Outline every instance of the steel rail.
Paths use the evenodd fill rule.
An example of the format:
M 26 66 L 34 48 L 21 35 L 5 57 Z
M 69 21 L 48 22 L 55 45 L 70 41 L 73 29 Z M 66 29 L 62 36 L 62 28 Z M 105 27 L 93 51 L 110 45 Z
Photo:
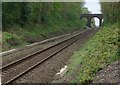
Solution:
M 68 44 L 64 46 L 58 50 L 54 52 L 50 55 L 48 56 L 44 59 L 39 62 L 38 62 L 32 66 L 28 68 L 16 76 L 11 79 L 7 81 L 3 82 L 3 84 L 7 84 L 13 81 L 23 75 L 37 66 L 46 61 L 53 56 L 58 53 L 72 44 L 79 40 L 79 38 L 83 37 L 81 36 L 76 39 L 72 41 L 74 42 L 71 42 Z M 1 68 L 2 70 L 6 70 L 8 67 L 8 70 L 10 66 L 15 65 L 18 63 L 25 61 L 24 60 L 29 58 L 35 55 L 40 54 L 40 53 L 50 49 L 51 48 L 53 48 L 58 45 L 65 42 L 75 38 L 80 35 L 83 34 L 87 33 L 86 34 L 86 36 L 89 32 L 89 30 L 86 30 L 86 31 L 79 33 L 69 38 L 54 45 L 50 47 L 43 50 L 39 51 L 27 56 L 27 57 L 22 58 L 16 61 L 6 65 Z

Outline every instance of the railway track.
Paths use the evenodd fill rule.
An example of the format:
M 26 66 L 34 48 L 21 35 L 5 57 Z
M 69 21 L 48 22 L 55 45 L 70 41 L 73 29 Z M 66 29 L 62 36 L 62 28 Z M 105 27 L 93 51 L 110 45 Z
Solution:
M 80 33 L 76 34 L 71 37 L 66 39 L 66 40 L 60 42 L 52 46 L 41 51 L 39 51 L 24 57 L 18 60 L 3 66 L 0 68 L 2 71 L 2 78 L 1 80 L 2 84 L 8 84 L 12 82 L 23 75 L 31 70 L 42 63 L 46 61 L 53 56 L 69 46 L 77 41 L 82 37 L 93 31 L 94 30 L 87 30 L 85 31 L 84 31 Z

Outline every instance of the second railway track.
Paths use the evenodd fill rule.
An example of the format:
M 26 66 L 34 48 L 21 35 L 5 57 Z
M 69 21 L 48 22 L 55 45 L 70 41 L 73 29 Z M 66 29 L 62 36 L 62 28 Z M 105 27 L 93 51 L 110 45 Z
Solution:
M 69 46 L 80 39 L 82 37 L 93 31 L 94 30 L 88 30 L 84 31 L 80 33 L 76 34 L 71 37 L 66 39 L 66 40 L 60 42 L 52 46 L 41 51 L 39 51 L 37 52 L 22 58 L 23 59 L 20 59 L 4 66 L 2 66 L 2 84 L 8 84 L 12 82 L 13 81 L 26 73 L 34 68 L 47 60 L 53 56 Z

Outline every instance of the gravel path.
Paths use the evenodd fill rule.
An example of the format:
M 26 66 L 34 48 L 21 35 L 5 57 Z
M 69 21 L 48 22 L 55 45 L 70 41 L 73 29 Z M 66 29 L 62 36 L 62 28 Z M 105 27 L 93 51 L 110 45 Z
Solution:
M 117 61 L 114 63 L 104 68 L 104 69 L 97 73 L 95 77 L 94 78 L 93 83 L 119 83 L 120 85 L 120 60 L 118 61 Z

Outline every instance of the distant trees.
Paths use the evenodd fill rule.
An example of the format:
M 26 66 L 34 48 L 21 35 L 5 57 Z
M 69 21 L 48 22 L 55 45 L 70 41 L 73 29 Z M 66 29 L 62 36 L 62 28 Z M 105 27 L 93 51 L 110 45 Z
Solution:
M 20 22 L 20 12 L 21 8 L 20 5 L 22 4 L 14 3 L 15 4 L 11 3 L 3 3 L 2 6 L 2 20 L 3 28 L 6 27 L 13 26 L 11 25 L 16 24 Z
M 29 15 L 30 11 L 30 8 L 28 6 L 28 2 L 24 2 L 19 6 L 21 6 L 20 9 L 21 7 L 20 12 L 20 22 L 22 23 L 20 23 L 22 27 L 28 22 Z
M 82 9 L 82 13 L 85 14 L 89 14 L 91 12 L 88 10 L 89 9 L 85 7 Z
M 3 10 L 2 15 L 3 13 L 3 22 L 2 20 L 3 26 L 3 30 L 7 30 L 5 29 L 11 27 L 15 25 L 18 25 L 22 27 L 23 27 L 27 24 L 30 23 L 47 25 L 58 24 L 66 22 L 68 22 L 68 24 L 72 22 L 73 23 L 77 23 L 77 20 L 79 20 L 80 12 L 81 14 L 83 10 L 82 9 L 83 4 L 82 2 L 78 3 L 68 3 L 58 2 L 60 3 L 54 2 L 56 3 L 48 2 L 3 2 L 2 4 Z
M 101 9 L 103 13 L 104 17 L 104 21 L 107 23 L 111 23 L 112 24 L 118 22 L 120 23 L 120 2 L 101 2 Z

